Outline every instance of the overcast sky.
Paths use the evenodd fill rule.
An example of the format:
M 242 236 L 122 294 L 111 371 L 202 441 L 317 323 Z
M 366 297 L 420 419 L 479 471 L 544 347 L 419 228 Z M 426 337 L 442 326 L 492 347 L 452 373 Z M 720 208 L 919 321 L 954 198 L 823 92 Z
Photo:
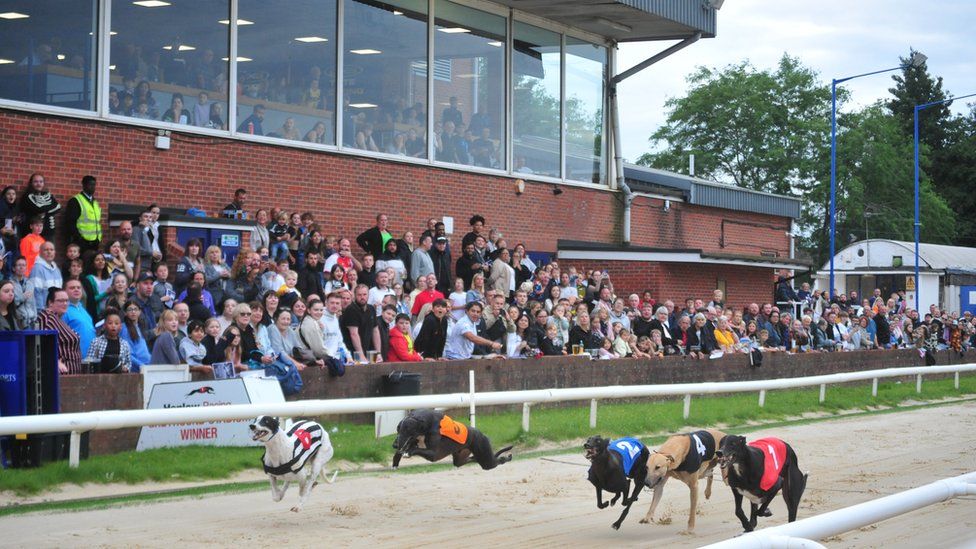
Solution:
M 976 18 L 976 0 L 821 0 L 813 2 L 758 0 L 727 0 L 718 14 L 718 32 L 715 38 L 701 40 L 625 81 L 620 88 L 623 152 L 629 162 L 651 149 L 647 139 L 666 119 L 664 103 L 668 97 L 682 97 L 687 89 L 685 78 L 695 66 L 724 67 L 747 59 L 758 68 L 774 68 L 784 51 L 798 58 L 804 65 L 818 71 L 822 80 L 828 84 L 830 80 L 897 66 L 899 56 L 907 56 L 911 47 L 927 55 L 929 74 L 944 77 L 943 89 L 957 96 L 976 93 L 976 39 L 973 34 Z M 851 92 L 854 105 L 864 105 L 889 96 L 887 90 L 893 83 L 889 73 L 854 80 L 844 84 Z M 672 41 L 621 45 L 617 68 L 620 72 L 669 46 Z M 962 102 L 955 102 L 953 112 L 968 111 Z

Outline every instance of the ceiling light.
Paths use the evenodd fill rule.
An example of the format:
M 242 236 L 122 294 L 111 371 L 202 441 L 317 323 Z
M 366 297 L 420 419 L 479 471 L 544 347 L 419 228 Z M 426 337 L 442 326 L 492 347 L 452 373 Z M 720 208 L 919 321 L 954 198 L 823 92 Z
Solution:
M 0 14 L 0 19 L 6 19 L 10 20 L 19 19 L 29 18 L 30 16 L 26 14 L 17 12 L 5 12 Z
M 118 32 L 114 31 L 110 31 L 110 36 L 114 36 L 118 34 Z M 93 36 L 94 34 L 93 32 L 89 32 L 89 36 Z
M 133 2 L 134 5 L 150 8 L 155 7 L 162 7 L 169 6 L 172 5 L 168 2 L 160 0 L 138 0 Z
M 0 58 L 0 65 L 7 64 L 11 64 L 15 63 L 15 61 L 10 59 L 6 59 Z
M 398 16 L 403 15 L 403 12 L 401 11 L 395 10 L 391 13 L 393 13 L 393 15 Z
M 349 106 L 355 108 L 374 108 L 378 107 L 378 105 L 370 103 L 350 103 Z
M 596 17 L 592 19 L 593 22 L 613 29 L 619 31 L 628 33 L 632 31 L 632 27 L 603 17 Z
M 113 71 L 116 70 L 116 65 L 111 65 L 110 64 L 109 69 Z
M 357 49 L 355 50 L 349 50 L 351 53 L 359 55 L 368 55 L 379 54 L 383 51 L 372 49 Z
M 178 50 L 179 51 L 192 51 L 196 49 L 197 48 L 192 46 L 186 45 L 179 45 Z M 173 49 L 173 47 L 171 46 L 164 46 L 163 49 L 169 51 Z
M 455 27 L 451 28 L 437 28 L 438 31 L 450 34 L 459 33 L 467 33 L 471 32 L 470 30 L 465 28 L 459 27 Z
M 255 23 L 253 22 L 248 20 L 242 19 L 238 19 L 237 21 L 237 25 L 239 26 L 252 25 Z M 225 19 L 223 20 L 219 20 L 218 23 L 226 25 L 230 25 L 230 21 L 229 19 Z
M 494 47 L 500 47 L 503 45 L 502 42 L 498 41 L 489 41 L 491 42 L 487 42 L 487 45 Z
M 238 56 L 237 58 L 237 62 L 244 62 L 253 61 L 253 59 L 251 58 L 246 57 L 242 56 Z M 224 57 L 220 59 L 224 60 L 222 61 L 229 61 L 229 57 Z
M 63 54 L 59 54 L 56 56 L 59 61 L 62 61 L 66 59 L 66 56 Z
M 294 39 L 299 42 L 308 43 L 314 43 L 327 42 L 328 40 L 327 38 L 316 36 L 308 36 L 304 37 L 298 37 Z

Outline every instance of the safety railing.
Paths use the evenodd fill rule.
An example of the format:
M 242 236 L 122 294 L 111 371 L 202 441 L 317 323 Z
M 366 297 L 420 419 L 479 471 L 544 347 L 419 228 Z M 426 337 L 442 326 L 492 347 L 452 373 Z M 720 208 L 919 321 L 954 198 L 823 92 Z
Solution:
M 733 382 L 686 383 L 681 384 L 590 387 L 475 393 L 474 372 L 469 372 L 469 392 L 451 394 L 293 401 L 289 402 L 160 409 L 94 411 L 90 412 L 6 417 L 0 418 L 0 435 L 71 432 L 70 464 L 77 467 L 81 433 L 90 431 L 174 424 L 241 420 L 263 415 L 290 417 L 308 417 L 423 408 L 469 408 L 469 419 L 472 426 L 476 426 L 476 405 L 523 405 L 522 428 L 529 431 L 531 406 L 538 404 L 572 401 L 590 401 L 590 428 L 596 428 L 598 401 L 647 397 L 684 396 L 683 418 L 690 418 L 692 396 L 749 392 L 759 392 L 758 406 L 764 406 L 767 392 L 773 390 L 820 386 L 820 402 L 824 402 L 827 385 L 872 380 L 872 395 L 876 397 L 879 379 L 916 376 L 916 391 L 921 392 L 923 375 L 955 374 L 955 387 L 959 389 L 960 373 L 976 372 L 976 364 L 881 369 L 803 377 Z
M 816 541 L 838 535 L 957 497 L 976 495 L 976 471 L 959 476 L 941 480 L 916 488 L 779 526 L 772 527 L 706 546 L 712 549 L 767 549 L 824 548 Z

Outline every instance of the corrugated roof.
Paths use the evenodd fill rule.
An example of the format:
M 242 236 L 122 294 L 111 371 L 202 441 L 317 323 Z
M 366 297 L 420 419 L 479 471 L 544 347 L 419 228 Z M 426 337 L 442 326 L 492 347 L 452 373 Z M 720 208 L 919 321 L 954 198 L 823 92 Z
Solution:
M 962 273 L 976 273 L 976 248 L 924 243 L 919 243 L 919 257 L 922 268 L 927 267 L 932 270 L 939 271 L 947 270 L 957 274 Z M 868 242 L 883 242 L 904 248 L 906 252 L 906 257 L 910 256 L 914 264 L 915 243 L 911 242 L 885 239 L 872 239 L 868 241 L 860 241 L 850 245 L 839 251 L 838 255 L 848 248 L 858 246 Z M 821 270 L 825 271 L 829 269 L 829 261 L 823 265 Z M 908 269 L 913 267 L 906 264 L 903 268 Z
M 678 190 L 682 192 L 686 201 L 691 204 L 772 215 L 797 219 L 800 215 L 800 199 L 792 197 L 756 191 L 701 179 L 677 173 L 631 164 L 624 164 L 624 173 L 629 185 L 636 192 L 658 193 L 667 190 Z
M 707 6 L 703 0 L 587 0 L 577 1 L 555 0 L 495 0 L 502 4 L 527 13 L 608 38 L 619 42 L 682 39 L 691 37 L 700 32 L 704 38 L 714 37 L 716 32 L 716 10 Z

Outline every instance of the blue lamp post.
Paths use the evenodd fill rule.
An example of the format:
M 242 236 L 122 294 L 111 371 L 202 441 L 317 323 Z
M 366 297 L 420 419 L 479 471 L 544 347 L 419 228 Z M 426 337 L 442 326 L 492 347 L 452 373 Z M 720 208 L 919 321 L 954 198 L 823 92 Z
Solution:
M 833 299 L 835 291 L 835 272 L 834 263 L 836 231 L 836 89 L 838 84 L 861 77 L 901 70 L 908 66 L 921 66 L 926 61 L 927 57 L 919 52 L 913 52 L 907 64 L 895 67 L 832 80 L 831 145 L 830 227 L 830 256 L 829 279 L 829 299 Z
M 915 255 L 915 309 L 920 312 L 920 278 L 919 257 L 920 235 L 920 178 L 919 155 L 920 144 L 919 135 L 919 117 L 920 111 L 930 107 L 939 105 L 956 100 L 976 96 L 976 93 L 923 104 L 915 105 L 914 110 L 914 233 Z

